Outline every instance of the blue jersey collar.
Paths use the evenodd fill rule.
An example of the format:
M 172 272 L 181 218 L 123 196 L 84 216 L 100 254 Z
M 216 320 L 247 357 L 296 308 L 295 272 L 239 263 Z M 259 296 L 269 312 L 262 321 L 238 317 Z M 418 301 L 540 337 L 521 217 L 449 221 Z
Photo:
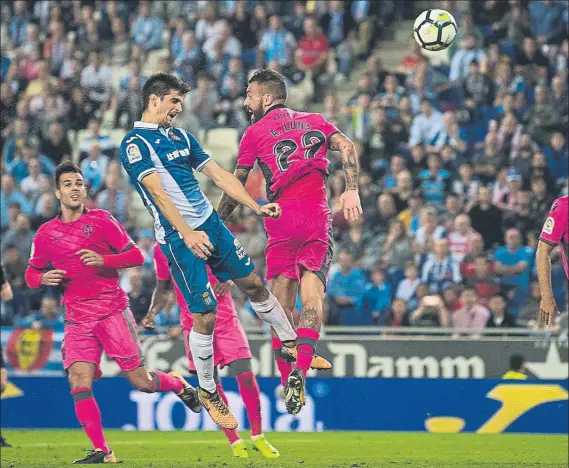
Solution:
M 154 130 L 158 129 L 158 124 L 151 123 L 139 121 L 136 121 L 134 124 L 134 128 L 142 128 Z

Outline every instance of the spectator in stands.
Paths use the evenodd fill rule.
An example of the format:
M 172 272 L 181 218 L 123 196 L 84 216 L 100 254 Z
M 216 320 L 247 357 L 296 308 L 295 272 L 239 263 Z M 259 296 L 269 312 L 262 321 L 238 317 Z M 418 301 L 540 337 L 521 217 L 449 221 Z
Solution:
M 389 229 L 382 251 L 383 256 L 390 266 L 390 274 L 394 276 L 401 276 L 403 272 L 406 263 L 413 259 L 413 245 L 412 240 L 407 233 L 403 222 L 397 219 L 393 219 L 389 225 Z
M 464 306 L 453 314 L 452 319 L 453 328 L 458 329 L 469 329 L 475 331 L 479 331 L 485 328 L 489 318 L 490 318 L 490 313 L 487 308 L 481 305 L 475 288 L 471 287 L 466 287 L 461 295 L 461 301 Z M 477 338 L 481 335 L 475 334 L 469 336 L 472 338 Z
M 501 244 L 503 240 L 503 216 L 502 211 L 491 203 L 491 192 L 489 188 L 485 187 L 480 187 L 478 194 L 478 203 L 470 210 L 468 214 L 471 220 L 472 228 L 481 234 L 484 240 L 485 249 L 490 249 L 496 244 Z
M 535 89 L 535 104 L 531 106 L 528 118 L 528 129 L 531 136 L 542 146 L 547 145 L 552 132 L 560 127 L 561 122 L 560 117 L 555 108 L 549 101 L 548 92 L 544 86 L 537 86 Z
M 131 44 L 125 24 L 122 19 L 117 17 L 112 19 L 112 31 L 113 37 L 111 49 L 111 62 L 113 66 L 123 67 L 129 63 L 131 56 Z
M 264 31 L 261 36 L 257 56 L 257 66 L 261 67 L 271 61 L 277 61 L 282 67 L 287 67 L 293 65 L 293 54 L 297 46 L 297 42 L 292 33 L 284 28 L 282 18 L 277 15 L 272 15 L 269 20 L 269 28 Z
M 518 317 L 517 324 L 529 327 L 533 327 L 536 323 L 536 311 L 538 311 L 540 307 L 541 299 L 541 292 L 538 281 L 533 281 L 530 285 L 530 293 L 528 298 L 524 302 L 521 308 L 520 313 Z
M 446 308 L 451 314 L 459 310 L 462 306 L 460 299 L 462 289 L 460 285 L 451 284 L 445 288 L 442 292 L 442 296 L 443 302 Z
M 203 45 L 202 49 L 206 56 L 211 59 L 214 55 L 214 44 L 219 42 L 223 55 L 226 57 L 238 57 L 241 55 L 242 47 L 238 39 L 233 36 L 231 26 L 225 21 L 223 21 L 218 25 L 216 34 L 207 39 Z
M 8 227 L 10 216 L 9 218 L 8 208 L 11 203 L 17 203 L 22 213 L 27 214 L 31 214 L 32 207 L 24 195 L 16 188 L 13 176 L 9 174 L 3 174 L 1 178 L 0 191 L 0 218 L 3 230 Z
M 136 267 L 128 270 L 128 279 L 130 287 L 128 292 L 129 304 L 131 310 L 138 325 L 147 313 L 151 302 L 152 291 L 143 284 L 143 272 L 141 267 Z
M 466 283 L 468 286 L 476 289 L 481 305 L 487 306 L 491 297 L 496 294 L 501 293 L 502 289 L 499 278 L 490 271 L 490 263 L 485 255 L 480 255 L 474 259 L 473 263 L 472 272 L 473 273 L 466 278 Z
M 45 42 L 43 46 L 43 55 L 47 62 L 48 61 L 52 76 L 59 76 L 65 58 L 68 45 L 65 36 L 65 29 L 63 23 L 58 21 L 54 21 L 49 25 L 50 37 Z
M 442 293 L 442 290 L 451 283 L 461 283 L 460 267 L 457 261 L 453 259 L 449 252 L 449 244 L 447 239 L 441 239 L 435 242 L 429 258 L 424 263 L 421 276 L 422 282 L 428 284 L 429 288 L 432 293 Z
M 243 49 L 242 58 L 248 68 L 254 66 L 256 59 L 256 51 L 258 36 L 261 32 L 258 28 L 258 24 L 253 18 L 247 10 L 247 5 L 243 2 L 238 2 L 236 6 L 235 13 L 231 21 L 235 37 L 241 42 Z
M 205 41 L 211 37 L 216 35 L 219 27 L 220 23 L 216 9 L 216 4 L 210 3 L 205 6 L 201 13 L 201 18 L 197 21 L 195 29 L 197 42 L 201 44 L 205 43 Z
M 436 209 L 432 206 L 427 206 L 421 210 L 419 216 L 419 227 L 416 231 L 414 237 L 414 250 L 419 256 L 423 256 L 427 254 L 434 243 L 446 236 L 446 232 L 443 226 L 440 225 Z
M 34 232 L 43 224 L 56 216 L 58 207 L 56 198 L 54 196 L 50 186 L 49 188 L 49 193 L 43 193 L 38 197 L 34 211 L 34 214 L 31 219 L 30 223 L 31 227 Z
M 303 72 L 311 71 L 314 85 L 314 93 L 313 102 L 320 102 L 322 94 L 318 79 L 326 70 L 329 54 L 329 47 L 328 40 L 322 32 L 314 19 L 309 17 L 304 20 L 304 34 L 299 41 L 296 53 L 299 60 L 295 63 Z
M 513 287 L 513 297 L 512 312 L 517 314 L 521 305 L 529 293 L 529 282 L 531 267 L 533 260 L 534 251 L 528 247 L 523 246 L 521 242 L 522 238 L 518 229 L 514 228 L 507 230 L 505 240 L 506 245 L 497 249 L 494 254 L 496 274 L 500 276 L 502 283 Z
M 197 74 L 205 68 L 205 57 L 203 52 L 196 40 L 195 32 L 187 30 L 182 33 L 180 48 L 174 57 L 174 67 L 179 77 L 185 81 L 190 83 L 195 86 L 197 79 Z
M 564 31 L 563 8 L 560 4 L 551 0 L 543 0 L 541 1 L 531 1 L 529 5 L 529 17 L 531 33 L 536 39 L 537 44 L 542 45 L 548 45 L 555 44 L 559 45 L 566 35 L 566 31 Z M 567 4 L 564 8 L 567 9 Z
M 503 379 L 514 380 L 526 380 L 528 377 L 526 373 L 525 362 L 525 358 L 519 354 L 515 354 L 510 357 L 510 367 L 509 371 L 505 373 L 502 377 Z
M 467 35 L 460 44 L 460 47 L 453 56 L 450 65 L 449 80 L 452 82 L 461 82 L 466 79 L 469 72 L 469 66 L 472 61 L 475 60 L 480 63 L 485 59 L 486 53 L 481 49 L 477 48 L 476 41 L 476 37 L 473 35 Z
M 446 232 L 450 232 L 454 229 L 454 225 L 456 218 L 460 215 L 464 213 L 464 209 L 460 199 L 455 193 L 450 193 L 446 195 L 444 209 L 441 214 L 441 221 L 444 228 Z
M 554 180 L 559 184 L 567 180 L 567 175 L 569 171 L 569 147 L 567 144 L 567 140 L 564 134 L 560 132 L 556 132 L 551 135 L 548 146 L 544 149 L 544 153 L 547 159 L 547 165 Z M 568 99 L 567 95 L 565 95 L 566 102 Z
M 486 323 L 486 327 L 491 328 L 512 328 L 517 326 L 516 318 L 506 310 L 507 302 L 505 297 L 498 293 L 491 296 L 488 306 L 491 314 Z
M 403 299 L 396 298 L 392 303 L 391 308 L 385 322 L 385 326 L 396 327 L 402 327 L 410 325 L 409 320 L 409 314 L 408 312 L 409 308 L 407 302 Z
M 30 228 L 30 223 L 29 216 L 21 213 L 17 216 L 14 226 L 3 233 L 0 250 L 4 250 L 9 245 L 16 245 L 19 251 L 21 258 L 28 258 L 32 247 L 33 240 L 35 233 Z
M 414 192 L 413 187 L 413 181 L 411 173 L 408 170 L 404 169 L 404 161 L 402 157 L 395 155 L 392 159 L 392 166 L 395 159 L 399 160 L 402 168 L 395 176 L 396 181 L 396 185 L 392 192 L 396 210 L 399 213 L 408 208 L 410 199 L 413 195 Z M 391 171 L 393 174 L 393 166 Z
M 362 305 L 363 293 L 366 281 L 364 275 L 361 270 L 353 269 L 353 258 L 350 252 L 344 250 L 340 252 L 338 258 L 339 270 L 331 274 L 328 284 L 327 292 L 329 311 L 329 318 L 328 323 L 332 325 L 358 325 L 366 318 L 362 316 Z
M 371 222 L 373 232 L 377 235 L 386 235 L 389 228 L 389 223 L 396 218 L 397 214 L 394 200 L 392 195 L 388 193 L 383 193 L 378 197 L 377 210 L 375 213 L 371 214 L 372 221 Z
M 411 172 L 414 179 L 418 178 L 421 172 L 427 169 L 426 155 L 424 146 L 422 144 L 418 144 L 411 147 L 411 159 L 407 162 L 407 167 Z
M 418 270 L 416 264 L 412 261 L 408 261 L 405 266 L 404 275 L 404 279 L 400 282 L 398 286 L 395 294 L 395 298 L 404 300 L 411 305 L 411 301 L 415 298 L 417 287 L 421 284 L 421 280 L 418 276 Z
M 369 227 L 365 225 L 365 219 L 363 214 L 359 219 L 349 224 L 348 230 L 343 233 L 340 240 L 339 245 L 341 249 L 348 251 L 352 254 L 353 259 L 356 264 L 360 264 L 362 260 L 366 261 L 368 259 L 364 259 L 364 255 L 369 248 L 375 246 L 376 242 L 374 242 L 374 232 Z M 368 260 L 370 261 L 374 261 L 378 259 L 376 258 Z
M 475 232 L 470 236 L 470 240 L 468 248 L 469 252 L 462 260 L 460 268 L 462 277 L 464 278 L 472 276 L 474 272 L 474 265 L 476 258 L 482 256 L 486 256 L 484 246 L 484 242 L 482 237 L 479 233 Z M 493 265 L 489 265 L 490 271 L 493 271 Z
M 530 25 L 528 11 L 521 4 L 521 0 L 509 0 L 509 11 L 506 12 L 500 21 L 491 24 L 494 36 L 503 37 L 507 45 L 520 47 L 523 45 L 523 41 Z
M 27 168 L 29 172 L 29 175 L 23 179 L 20 185 L 21 190 L 28 200 L 35 201 L 40 193 L 40 182 L 47 177 L 42 172 L 41 162 L 39 158 L 30 158 L 27 163 Z
M 101 109 L 110 100 L 112 89 L 112 72 L 109 66 L 103 64 L 103 59 L 101 51 L 94 51 L 89 54 L 89 65 L 81 72 L 81 86 L 88 89 L 88 97 L 95 109 Z
M 426 98 L 421 99 L 420 113 L 414 117 L 410 132 L 409 146 L 413 147 L 420 144 L 430 145 L 434 143 L 439 134 L 443 131 L 443 121 L 441 112 L 433 108 L 432 100 Z
M 371 283 L 366 284 L 363 299 L 363 307 L 365 312 L 366 321 L 369 313 L 370 324 L 379 325 L 383 325 L 387 317 L 388 311 L 391 301 L 391 287 L 390 283 L 386 281 L 385 271 L 378 266 L 374 266 L 371 270 Z
M 80 159 L 82 160 L 91 155 L 92 143 L 97 143 L 99 150 L 108 157 L 114 156 L 117 146 L 109 136 L 101 134 L 101 121 L 95 118 L 91 118 L 88 123 L 87 131 L 88 131 L 87 135 L 79 142 Z M 131 82 L 130 78 L 127 82 Z
M 138 16 L 133 23 L 131 31 L 131 37 L 135 45 L 139 46 L 145 53 L 162 48 L 163 20 L 157 16 L 151 16 L 151 9 L 150 2 L 146 1 L 140 1 L 138 9 Z
M 412 326 L 425 327 L 449 327 L 451 318 L 448 311 L 439 295 L 427 295 L 420 300 L 418 308 L 411 313 L 410 323 Z
M 474 233 L 471 226 L 470 218 L 465 214 L 457 216 L 454 222 L 454 229 L 450 232 L 448 236 L 450 252 L 454 260 L 460 264 L 465 256 L 469 253 L 469 247 L 471 238 Z
M 22 0 L 17 0 L 13 2 L 14 13 L 8 24 L 10 41 L 13 47 L 18 47 L 24 44 L 26 33 L 29 23 L 29 14 L 28 14 L 26 2 Z
M 531 190 L 530 211 L 535 222 L 539 224 L 540 220 L 544 220 L 554 200 L 554 196 L 552 194 L 552 190 L 548 190 L 544 178 L 536 177 L 531 180 L 530 188 Z
M 13 175 L 17 183 L 22 183 L 25 178 L 30 175 L 29 163 L 33 160 L 37 160 L 39 164 L 40 173 L 50 176 L 55 173 L 55 165 L 52 160 L 44 155 L 38 154 L 37 146 L 28 141 L 26 141 L 16 156 L 8 166 L 8 172 Z M 23 187 L 21 187 L 23 192 Z
M 110 170 L 111 164 L 106 165 L 108 169 L 104 180 L 106 188 L 99 193 L 96 198 L 97 206 L 110 212 L 119 222 L 123 224 L 127 221 L 129 213 L 130 198 L 129 193 L 120 188 L 121 178 L 121 172 L 113 172 Z
M 102 186 L 105 176 L 109 158 L 101 152 L 99 144 L 96 140 L 90 142 L 89 152 L 89 156 L 82 161 L 81 167 L 86 184 L 90 193 L 93 194 L 97 193 Z
M 496 178 L 499 168 L 506 165 L 507 159 L 507 155 L 499 149 L 499 144 L 497 131 L 493 133 L 488 133 L 485 138 L 483 149 L 475 153 L 472 159 L 475 175 L 479 178 L 482 183 L 489 184 Z
M 41 301 L 41 306 L 39 310 L 19 319 L 15 325 L 19 327 L 38 329 L 45 328 L 51 328 L 62 333 L 64 322 L 61 312 L 58 308 L 57 300 L 53 297 L 49 296 L 44 296 Z
M 449 189 L 449 172 L 442 168 L 442 162 L 440 156 L 435 153 L 430 153 L 427 158 L 427 164 L 428 168 L 420 173 L 419 176 L 421 187 L 422 195 L 428 204 L 435 205 L 442 205 L 445 199 L 445 195 Z
M 53 162 L 56 165 L 60 164 L 63 160 L 71 160 L 72 150 L 71 145 L 62 124 L 58 122 L 52 122 L 49 127 L 49 133 L 48 138 L 42 139 L 39 148 L 39 152 L 49 157 Z
M 482 106 L 491 105 L 494 100 L 494 84 L 490 78 L 480 70 L 480 62 L 476 59 L 472 59 L 468 65 L 468 70 L 467 74 L 464 78 L 463 87 L 463 93 L 464 97 L 473 99 L 477 106 Z
M 190 91 L 189 102 L 189 107 L 191 112 L 199 115 L 199 121 L 200 125 L 203 129 L 208 130 L 216 126 L 214 118 L 215 106 L 219 100 L 219 96 L 209 75 L 202 74 L 198 76 L 196 89 Z

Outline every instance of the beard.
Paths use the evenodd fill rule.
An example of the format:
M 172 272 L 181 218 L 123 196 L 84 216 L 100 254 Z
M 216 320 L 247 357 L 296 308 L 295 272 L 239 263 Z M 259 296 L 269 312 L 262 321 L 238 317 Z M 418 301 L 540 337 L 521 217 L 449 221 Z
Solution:
M 257 122 L 263 117 L 264 113 L 262 109 L 252 110 L 254 109 L 246 108 L 245 110 L 249 117 L 251 125 L 252 124 Z

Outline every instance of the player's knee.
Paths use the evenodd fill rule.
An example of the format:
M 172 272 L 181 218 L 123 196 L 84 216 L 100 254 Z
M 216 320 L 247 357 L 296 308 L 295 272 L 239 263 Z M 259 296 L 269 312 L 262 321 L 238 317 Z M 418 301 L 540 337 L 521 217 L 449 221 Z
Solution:
M 193 328 L 195 332 L 206 335 L 212 335 L 216 321 L 216 315 L 215 311 L 210 311 L 212 312 L 198 313 L 193 314 L 194 323 Z
M 252 274 L 243 281 L 238 284 L 243 293 L 247 295 L 251 301 L 256 302 L 260 302 L 266 299 L 267 291 L 260 277 L 256 274 Z
M 90 374 L 82 372 L 70 371 L 68 377 L 69 384 L 72 390 L 79 388 L 90 388 L 92 385 L 92 378 Z

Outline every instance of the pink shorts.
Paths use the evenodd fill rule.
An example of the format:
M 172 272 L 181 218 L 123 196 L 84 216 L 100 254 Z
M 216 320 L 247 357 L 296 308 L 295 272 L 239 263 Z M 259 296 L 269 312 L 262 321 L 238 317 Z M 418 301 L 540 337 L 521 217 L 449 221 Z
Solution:
M 62 346 L 62 355 L 64 368 L 68 369 L 74 362 L 89 362 L 95 364 L 97 368 L 95 379 L 101 376 L 99 365 L 103 351 L 115 361 L 123 372 L 134 370 L 143 364 L 141 345 L 138 335 L 138 328 L 130 309 L 126 308 L 121 313 L 117 313 L 100 320 L 80 323 L 65 323 L 64 340 Z
M 236 316 L 222 318 L 218 315 L 214 330 L 213 346 L 214 350 L 214 365 L 222 368 L 235 361 L 242 359 L 251 359 L 252 356 L 247 338 L 241 324 Z M 191 372 L 196 370 L 191 353 L 189 343 L 190 331 L 184 328 L 184 338 L 186 353 L 188 360 L 188 367 Z
M 265 250 L 267 270 L 266 279 L 269 280 L 280 275 L 290 279 L 299 280 L 303 269 L 314 272 L 322 281 L 326 285 L 328 273 L 333 253 L 332 222 L 330 209 L 325 200 L 304 200 L 294 200 L 278 201 L 282 209 L 282 215 L 277 219 L 266 218 L 264 222 L 268 237 L 267 245 Z

